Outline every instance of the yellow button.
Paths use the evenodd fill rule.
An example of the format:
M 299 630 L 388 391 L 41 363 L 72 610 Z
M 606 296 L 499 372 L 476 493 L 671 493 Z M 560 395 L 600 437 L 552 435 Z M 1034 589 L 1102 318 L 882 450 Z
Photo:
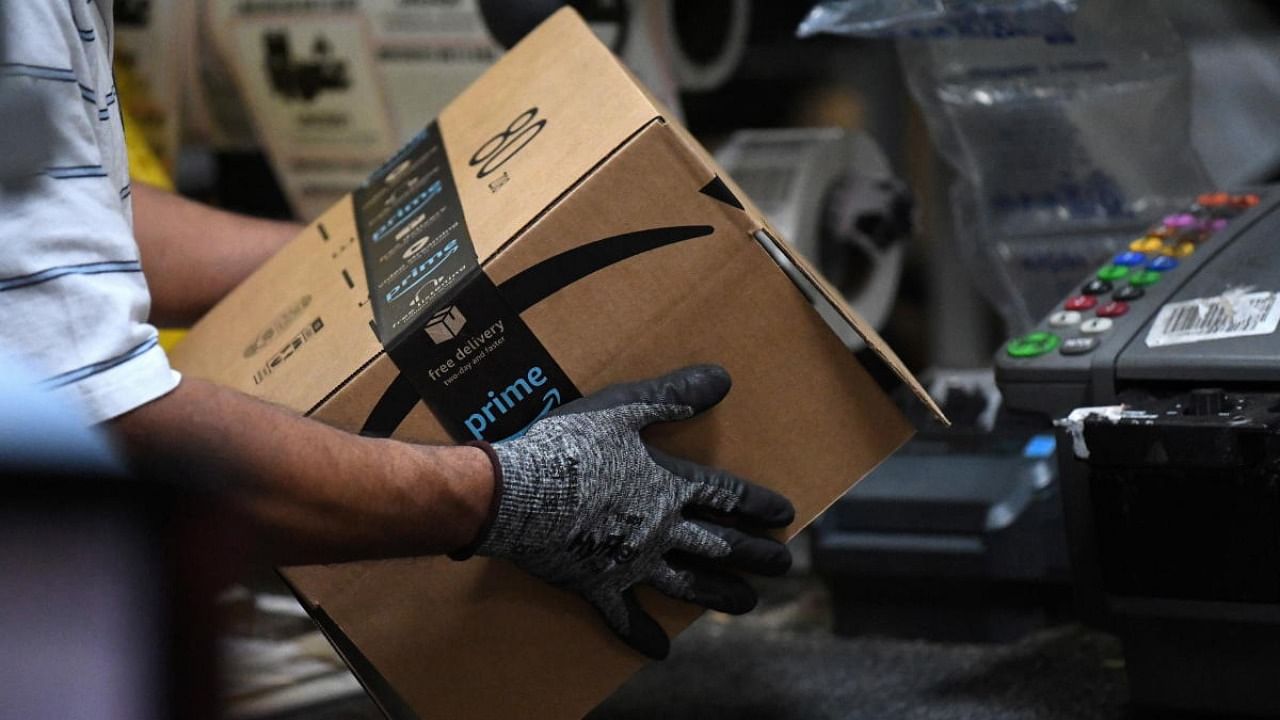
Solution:
M 1158 251 L 1162 255 L 1178 258 L 1187 257 L 1195 252 L 1196 247 L 1193 243 L 1184 241 L 1172 246 L 1163 247 Z
M 1130 250 L 1137 252 L 1149 253 L 1150 252 L 1159 252 L 1164 246 L 1163 240 L 1157 237 L 1151 236 L 1147 236 L 1133 241 L 1129 245 Z

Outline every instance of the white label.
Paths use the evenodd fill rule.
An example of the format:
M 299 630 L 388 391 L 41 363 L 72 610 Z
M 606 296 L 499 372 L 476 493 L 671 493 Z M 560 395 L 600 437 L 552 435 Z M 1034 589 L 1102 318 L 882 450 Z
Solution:
M 1229 292 L 1217 297 L 1196 299 L 1166 304 L 1162 307 L 1146 337 L 1147 347 L 1158 347 L 1246 336 L 1272 334 L 1280 323 L 1280 298 L 1273 292 Z

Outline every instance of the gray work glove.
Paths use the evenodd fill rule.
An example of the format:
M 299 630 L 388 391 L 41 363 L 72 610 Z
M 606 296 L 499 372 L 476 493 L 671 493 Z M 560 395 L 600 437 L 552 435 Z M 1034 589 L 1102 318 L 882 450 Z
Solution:
M 484 447 L 495 465 L 495 511 L 491 523 L 470 548 L 454 555 L 458 560 L 472 553 L 508 559 L 539 578 L 581 594 L 601 613 L 608 626 L 624 641 L 649 657 L 664 659 L 670 647 L 665 631 L 640 607 L 631 588 L 644 582 L 673 597 L 732 614 L 748 612 L 758 601 L 752 587 L 730 570 L 777 576 L 788 571 L 792 559 L 784 544 L 730 526 L 735 523 L 752 529 L 785 527 L 794 519 L 794 509 L 786 498 L 727 473 L 666 455 L 645 445 L 639 432 L 650 423 L 687 419 L 721 401 L 732 385 L 728 374 L 718 366 L 695 366 L 646 382 L 618 385 L 564 406 L 534 424 L 522 438 Z

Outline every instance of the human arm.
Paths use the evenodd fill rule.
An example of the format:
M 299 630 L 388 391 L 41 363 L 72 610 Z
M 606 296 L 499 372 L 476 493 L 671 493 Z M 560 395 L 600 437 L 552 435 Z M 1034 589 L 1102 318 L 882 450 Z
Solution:
M 143 270 L 151 293 L 151 322 L 160 325 L 184 325 L 197 319 L 303 229 L 298 223 L 253 218 L 213 208 L 136 181 L 132 186 L 134 236 L 140 249 Z
M 724 612 L 743 613 L 755 607 L 756 592 L 733 571 L 769 575 L 783 574 L 791 564 L 787 548 L 761 531 L 788 525 L 795 513 L 786 498 L 730 474 L 661 453 L 645 445 L 639 433 L 649 423 L 679 421 L 712 407 L 729 391 L 729 376 L 717 366 L 694 366 L 653 380 L 614 386 L 558 409 L 517 439 L 480 447 L 427 447 L 349 435 L 207 383 L 187 379 L 173 393 L 112 422 L 130 456 L 179 455 L 226 474 L 231 502 L 267 536 L 265 560 L 278 563 L 318 562 L 450 552 L 456 560 L 476 554 L 508 560 L 545 581 L 582 595 L 622 640 L 649 657 L 664 658 L 670 646 L 664 631 L 640 606 L 632 589 L 646 583 L 673 597 Z
M 477 534 L 489 511 L 493 472 L 482 450 L 470 447 L 432 447 L 357 436 L 290 413 L 231 390 L 188 377 L 172 392 L 113 420 L 107 426 L 120 438 L 126 453 L 136 466 L 158 458 L 179 458 L 183 469 L 198 466 L 197 476 L 212 475 L 232 509 L 260 533 L 260 560 L 276 564 L 321 562 L 444 553 L 466 545 Z

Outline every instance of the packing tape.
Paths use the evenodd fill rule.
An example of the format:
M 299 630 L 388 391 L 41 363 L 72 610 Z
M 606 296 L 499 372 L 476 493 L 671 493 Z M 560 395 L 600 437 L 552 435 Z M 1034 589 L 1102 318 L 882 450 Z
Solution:
M 875 243 L 852 228 L 860 215 L 887 211 L 893 200 L 889 187 L 899 187 L 881 150 L 867 135 L 834 128 L 804 128 L 796 129 L 739 131 L 717 152 L 717 160 L 765 214 L 784 239 L 827 277 L 847 302 L 871 327 L 882 328 L 895 301 L 903 263 L 904 242 Z M 834 268 L 832 244 L 843 243 L 854 251 L 845 255 L 870 267 L 857 268 L 860 282 L 853 286 L 832 275 Z M 819 305 L 818 310 L 849 348 L 861 349 L 865 344 L 831 308 Z

